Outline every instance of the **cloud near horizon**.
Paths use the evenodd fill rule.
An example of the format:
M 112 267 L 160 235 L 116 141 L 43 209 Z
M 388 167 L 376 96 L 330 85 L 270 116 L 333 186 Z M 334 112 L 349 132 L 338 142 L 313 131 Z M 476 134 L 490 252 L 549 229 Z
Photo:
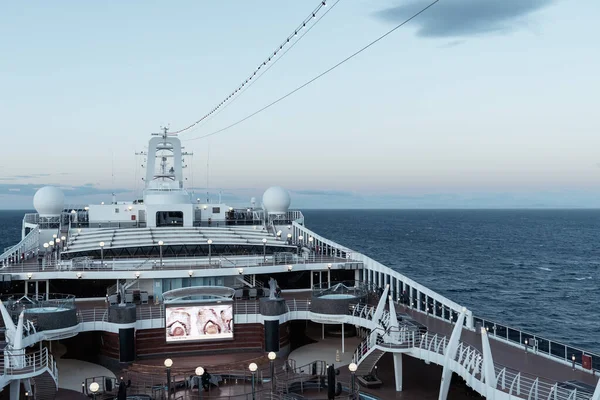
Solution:
M 600 208 L 600 190 L 566 190 L 519 192 L 477 192 L 443 193 L 382 193 L 319 189 L 291 189 L 291 209 L 443 209 L 452 208 L 471 209 L 494 208 Z M 66 204 L 98 204 L 102 201 L 110 201 L 110 194 L 116 192 L 118 201 L 132 200 L 140 196 L 139 192 L 135 193 L 132 189 L 119 189 L 99 188 L 90 183 L 79 186 L 57 186 L 65 192 Z M 0 183 L 0 209 L 33 209 L 33 195 L 42 185 L 29 184 L 13 185 Z M 223 203 L 236 207 L 249 207 L 251 197 L 255 197 L 257 207 L 261 206 L 263 189 L 255 188 L 230 188 L 221 190 L 220 196 Z M 206 188 L 188 188 L 192 197 L 203 203 L 206 199 Z M 219 198 L 219 190 L 211 189 L 209 194 L 210 202 L 217 203 Z
M 518 28 L 522 19 L 532 13 L 552 4 L 556 0 L 504 0 L 495 2 L 476 0 L 453 0 L 439 2 L 409 23 L 418 27 L 417 35 L 421 37 L 436 38 L 470 37 L 490 33 L 506 33 L 511 32 Z M 429 4 L 431 0 L 415 0 L 404 4 L 387 8 L 376 13 L 377 17 L 393 23 L 401 22 Z
M 28 196 L 32 197 L 36 192 L 39 189 L 44 186 L 55 186 L 63 190 L 65 196 L 73 197 L 94 195 L 103 194 L 119 193 L 130 192 L 130 189 L 119 188 L 115 189 L 97 188 L 94 184 L 90 183 L 80 186 L 68 186 L 56 184 L 41 185 L 39 184 L 16 184 L 0 183 L 0 196 L 5 195 L 14 195 L 16 191 L 21 196 Z

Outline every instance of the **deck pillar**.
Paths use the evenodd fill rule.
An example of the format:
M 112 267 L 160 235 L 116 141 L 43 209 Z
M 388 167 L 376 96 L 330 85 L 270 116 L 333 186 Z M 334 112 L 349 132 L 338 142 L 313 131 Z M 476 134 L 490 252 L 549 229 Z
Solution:
M 447 400 L 448 393 L 453 370 L 450 368 L 451 362 L 453 362 L 455 358 L 465 318 L 466 309 L 464 307 L 458 317 L 455 325 L 444 354 L 444 362 L 438 400 Z
M 342 355 L 345 351 L 345 335 L 344 328 L 344 324 L 342 321 L 341 328 L 341 337 L 342 341 L 341 345 L 342 351 Z
M 481 327 L 482 346 L 483 358 L 483 374 L 485 379 L 486 393 L 486 398 L 490 400 L 494 400 L 497 382 L 495 374 L 495 370 L 488 336 L 487 331 L 484 327 Z
M 10 400 L 18 400 L 21 398 L 20 395 L 20 391 L 21 383 L 20 379 L 15 379 L 10 382 Z
M 371 321 L 373 330 L 376 327 L 380 327 L 380 322 L 379 322 L 382 317 L 385 310 L 387 297 L 389 292 L 389 286 L 386 286 L 382 294 L 375 311 Z
M 591 400 L 600 400 L 600 379 L 599 379 L 596 386 L 595 390 L 592 397 L 591 396 Z
M 395 378 L 396 391 L 400 392 L 402 391 L 403 381 L 403 364 L 402 353 L 393 353 L 394 370 Z

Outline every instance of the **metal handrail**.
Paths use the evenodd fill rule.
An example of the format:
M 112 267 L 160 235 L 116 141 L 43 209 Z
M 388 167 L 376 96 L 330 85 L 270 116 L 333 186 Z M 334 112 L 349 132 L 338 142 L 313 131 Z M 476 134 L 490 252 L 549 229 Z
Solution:
M 48 371 L 56 383 L 58 380 L 58 371 L 53 356 L 49 353 L 47 347 L 32 353 L 25 353 L 24 350 L 18 351 L 11 351 L 7 349 L 4 350 L 4 356 L 0 361 L 0 368 L 7 377 L 11 379 L 21 379 L 19 377 L 36 376 Z
M 38 247 L 39 243 L 39 227 L 35 227 L 18 243 L 10 247 L 3 252 L 0 256 L 0 262 L 4 261 L 8 259 L 16 253 L 26 253 L 32 251 L 32 249 Z M 23 247 L 26 250 L 22 250 Z
M 600 370 L 600 354 L 589 352 L 577 347 L 567 345 L 558 341 L 551 340 L 525 331 L 492 321 L 477 317 L 474 317 L 475 324 L 480 323 L 488 332 L 489 338 L 511 345 L 523 348 L 539 355 L 543 355 L 550 358 L 560 360 L 569 365 L 574 365 L 586 371 L 594 372 Z M 592 357 L 592 368 L 589 370 L 583 369 L 582 360 L 582 355 L 587 355 Z
M 592 395 L 560 387 L 550 379 L 523 373 L 494 362 L 496 377 L 496 389 L 507 392 L 512 395 L 530 394 L 532 399 L 536 399 L 579 400 L 589 400 Z M 405 340 L 394 343 L 388 340 L 395 337 L 388 331 L 377 328 L 372 331 L 370 335 L 359 344 L 354 354 L 354 360 L 359 364 L 374 346 L 384 349 L 397 349 L 402 348 L 407 349 L 412 348 L 431 351 L 441 355 L 445 354 L 448 342 L 448 337 L 427 332 L 419 336 L 414 330 L 405 336 Z M 483 383 L 482 366 L 483 356 L 479 350 L 463 342 L 459 342 L 454 361 L 465 368 L 470 375 L 479 381 Z
M 123 258 L 115 259 L 90 259 L 85 263 L 68 260 L 49 261 L 39 265 L 35 263 L 27 263 L 13 264 L 5 267 L 5 272 L 17 273 L 38 272 L 72 272 L 135 271 L 187 270 L 218 268 L 249 268 L 258 267 L 281 266 L 287 270 L 288 265 L 298 265 L 358 262 L 350 259 L 343 259 L 315 254 L 299 257 L 291 261 L 278 261 L 276 253 L 268 256 L 258 255 L 231 256 L 231 261 L 235 261 L 234 265 L 223 263 L 219 258 L 220 254 L 216 254 L 209 260 L 207 256 L 203 258 L 181 257 L 163 257 L 162 262 L 160 257 L 148 257 L 144 259 Z

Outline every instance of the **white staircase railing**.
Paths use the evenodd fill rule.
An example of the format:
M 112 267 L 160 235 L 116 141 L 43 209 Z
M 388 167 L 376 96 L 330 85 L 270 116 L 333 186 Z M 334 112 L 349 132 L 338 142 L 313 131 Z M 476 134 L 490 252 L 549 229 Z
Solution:
M 56 384 L 58 384 L 58 371 L 53 356 L 49 353 L 47 347 L 33 353 L 26 353 L 22 350 L 18 351 L 5 350 L 3 359 L 0 364 L 6 379 L 5 383 L 15 379 L 25 379 L 40 375 L 47 372 L 51 375 Z
M 17 263 L 20 262 L 20 255 L 39 249 L 39 227 L 35 227 L 17 244 L 9 248 L 0 255 L 0 267 L 6 266 L 11 258 L 13 259 L 13 263 Z

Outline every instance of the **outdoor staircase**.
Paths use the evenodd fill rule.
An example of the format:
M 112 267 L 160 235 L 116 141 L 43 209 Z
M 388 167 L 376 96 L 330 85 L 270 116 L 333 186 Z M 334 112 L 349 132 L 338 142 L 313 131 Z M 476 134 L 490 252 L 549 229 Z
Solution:
M 240 276 L 236 277 L 237 281 L 250 288 L 263 288 L 264 286 L 263 282 L 259 280 L 255 280 L 255 285 L 252 284 L 252 275 L 244 275 L 241 278 Z
M 124 286 L 126 290 L 137 284 L 139 288 L 139 280 L 135 279 L 131 279 L 127 280 L 123 279 L 119 279 L 119 284 L 120 286 Z M 107 288 L 107 293 L 109 296 L 117 294 L 118 288 L 116 283 Z
M 54 400 L 56 396 L 57 392 L 57 383 L 48 371 L 31 379 L 34 384 L 34 400 Z
M 360 359 L 358 364 L 358 368 L 356 372 L 356 376 L 362 376 L 370 374 L 373 369 L 382 356 L 385 354 L 385 351 L 375 347 L 371 348 L 368 354 Z

